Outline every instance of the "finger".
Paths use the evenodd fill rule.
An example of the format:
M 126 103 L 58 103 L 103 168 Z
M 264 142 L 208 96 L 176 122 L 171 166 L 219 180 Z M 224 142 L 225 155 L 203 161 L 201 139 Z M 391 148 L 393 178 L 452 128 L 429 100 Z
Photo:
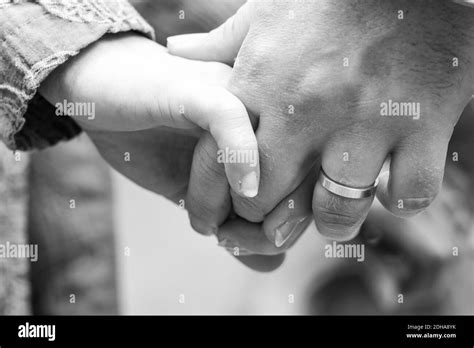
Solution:
M 317 159 L 317 155 L 312 153 L 309 145 L 310 141 L 298 141 L 287 135 L 288 123 L 281 121 L 282 117 L 278 112 L 261 113 L 257 137 L 260 155 L 260 180 L 259 193 L 255 198 L 249 199 L 232 195 L 234 209 L 237 215 L 251 222 L 262 222 L 267 214 L 271 212 L 281 201 L 299 187 L 307 176 Z
M 449 226 L 448 219 L 443 212 L 447 209 L 440 206 L 433 214 L 429 210 L 411 219 L 404 219 L 396 217 L 389 212 L 379 203 L 375 202 L 371 210 L 365 223 L 369 229 L 377 230 L 380 235 L 380 243 L 387 245 L 399 255 L 410 261 L 410 264 L 421 266 L 432 266 L 441 263 L 449 257 L 451 250 L 451 245 L 449 237 L 447 233 L 455 227 Z
M 210 132 L 218 144 L 218 149 L 214 155 L 214 160 L 225 165 L 225 171 L 230 185 L 237 194 L 246 197 L 255 197 L 258 193 L 260 173 L 258 147 L 256 137 L 248 114 L 245 107 L 239 99 L 222 87 L 194 87 L 188 86 L 190 92 L 172 93 L 178 97 L 170 101 L 172 113 L 172 121 L 184 118 Z
M 217 236 L 219 241 L 219 245 L 226 248 L 236 256 L 241 255 L 249 255 L 253 254 L 266 255 L 277 255 L 283 253 L 291 247 L 305 231 L 311 222 L 311 212 L 312 189 L 317 178 L 316 171 L 312 172 L 296 190 L 285 198 L 265 219 L 263 224 L 252 223 L 240 218 L 229 220 L 220 228 Z
M 391 156 L 390 173 L 381 176 L 377 196 L 381 203 L 391 212 L 395 215 L 401 217 L 409 217 L 417 214 L 425 209 L 432 203 L 440 189 L 443 177 L 448 141 L 438 138 L 435 143 L 426 143 L 421 144 L 415 141 L 408 142 L 402 147 L 396 150 Z
M 265 218 L 263 225 L 264 232 L 267 237 L 275 246 L 283 251 L 291 247 L 307 228 L 312 221 L 312 211 L 311 207 L 312 201 L 312 192 L 317 179 L 317 170 L 314 168 L 300 186 L 277 205 Z
M 312 221 L 311 217 L 312 215 L 311 205 L 312 197 L 312 189 L 317 178 L 316 171 L 313 171 L 297 189 L 280 202 L 272 212 L 266 216 L 263 224 L 252 223 L 240 218 L 228 220 L 219 230 L 218 235 L 219 245 L 226 248 L 231 252 L 246 255 L 254 254 L 265 255 L 275 255 L 283 253 L 291 247 L 305 231 Z
M 365 142 L 366 139 L 352 138 L 342 140 L 338 139 L 328 143 L 322 158 L 322 167 L 327 176 L 334 181 L 345 186 L 356 188 L 363 188 L 373 185 L 382 167 L 387 151 L 375 142 Z M 313 211 L 317 228 L 320 234 L 328 238 L 340 241 L 350 240 L 356 236 L 369 210 L 374 198 L 373 194 L 369 197 L 356 199 L 343 197 L 331 192 L 322 186 L 322 181 L 320 178 L 315 187 L 313 197 Z
M 209 33 L 180 35 L 169 37 L 167 41 L 167 46 L 171 54 L 195 60 L 216 61 L 225 63 L 232 65 L 249 30 L 250 24 L 250 15 L 251 13 L 249 4 L 244 4 L 235 15 L 231 17 L 223 24 Z
M 277 255 L 282 253 L 281 249 L 276 247 L 275 244 L 269 241 L 263 232 L 262 228 L 262 224 L 254 223 L 249 222 L 241 218 L 236 218 L 225 222 L 219 229 L 217 236 L 219 244 L 218 245 L 227 249 L 235 256 L 247 256 L 255 254 L 262 255 Z
M 237 253 L 241 255 L 257 254 L 262 255 L 276 255 L 284 252 L 290 248 L 295 243 L 308 227 L 312 221 L 311 214 L 312 189 L 316 180 L 316 175 L 312 172 L 296 190 L 279 203 L 275 209 L 266 217 L 263 224 L 252 223 L 240 218 L 227 221 L 219 230 L 218 235 L 219 245 L 226 248 L 231 252 Z
M 215 158 L 212 154 L 216 153 L 218 147 L 211 135 L 207 134 L 202 137 L 196 147 L 192 165 L 189 186 L 186 201 L 186 206 L 189 212 L 191 224 L 196 231 L 206 235 L 217 234 L 221 246 L 225 247 L 226 230 L 233 237 L 233 226 L 237 226 L 238 236 L 243 236 L 245 247 L 250 243 L 253 253 L 244 248 L 240 249 L 237 245 L 230 243 L 227 248 L 240 262 L 257 271 L 268 272 L 278 268 L 284 260 L 284 255 L 281 251 L 265 252 L 269 256 L 263 255 L 268 247 L 273 248 L 272 244 L 266 239 L 261 231 L 261 224 L 252 224 L 239 219 L 233 222 L 224 224 L 217 233 L 217 229 L 228 217 L 231 210 L 231 201 L 229 191 L 229 185 L 226 179 L 223 165 L 216 162 Z M 246 236 L 247 233 L 253 236 L 261 236 L 262 243 L 255 243 L 256 237 L 247 242 Z
M 189 214 L 191 226 L 198 232 L 205 235 L 209 235 L 216 234 L 218 227 L 225 221 L 229 214 L 231 209 L 231 198 L 229 192 L 229 185 L 225 175 L 224 165 L 217 163 L 215 155 L 217 151 L 217 145 L 211 135 L 207 133 L 200 140 L 195 148 L 186 200 L 186 208 Z

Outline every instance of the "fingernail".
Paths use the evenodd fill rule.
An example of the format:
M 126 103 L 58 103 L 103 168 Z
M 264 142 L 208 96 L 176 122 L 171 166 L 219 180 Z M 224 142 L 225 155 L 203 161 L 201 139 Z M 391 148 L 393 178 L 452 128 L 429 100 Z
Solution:
M 287 221 L 278 227 L 276 228 L 274 236 L 274 243 L 277 248 L 279 248 L 285 244 L 290 238 L 292 235 L 297 229 L 299 225 L 306 220 L 306 217 L 297 220 L 289 221 Z
M 416 213 L 420 212 L 425 209 L 433 202 L 434 198 L 412 198 L 408 199 L 404 199 L 402 200 L 404 204 L 404 208 L 410 210 L 414 213 Z
M 400 199 L 396 202 L 398 210 L 394 214 L 403 218 L 407 218 L 415 216 L 425 211 L 430 205 L 433 202 L 434 198 L 407 198 L 403 199 Z
M 257 196 L 258 192 L 258 186 L 259 184 L 257 174 L 256 172 L 252 172 L 248 174 L 239 182 L 239 184 L 240 192 L 245 196 L 251 198 Z

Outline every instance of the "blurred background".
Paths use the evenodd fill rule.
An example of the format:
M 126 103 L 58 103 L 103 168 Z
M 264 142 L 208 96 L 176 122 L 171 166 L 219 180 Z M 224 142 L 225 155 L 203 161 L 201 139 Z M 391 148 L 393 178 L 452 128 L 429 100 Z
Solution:
M 192 230 L 185 210 L 169 201 L 137 186 L 107 166 L 86 136 L 25 157 L 21 165 L 28 167 L 28 176 L 23 180 L 15 169 L 19 166 L 7 150 L 0 150 L 0 192 L 12 196 L 27 187 L 28 210 L 23 211 L 10 202 L 0 201 L 0 217 L 6 222 L 6 214 L 26 217 L 17 219 L 15 226 L 0 225 L 0 242 L 16 240 L 38 244 L 40 256 L 38 263 L 25 264 L 17 260 L 0 260 L 0 279 L 10 279 L 8 284 L 0 280 L 0 312 L 4 314 L 348 314 L 474 314 L 474 155 L 474 108 L 472 102 L 458 124 L 448 152 L 445 182 L 440 196 L 427 212 L 409 220 L 397 219 L 375 206 L 362 230 L 362 236 L 376 235 L 367 246 L 365 263 L 350 259 L 329 259 L 324 256 L 324 247 L 328 242 L 318 235 L 313 223 L 287 255 L 282 267 L 270 273 L 260 273 L 246 267 L 218 245 L 215 237 L 203 237 Z M 141 0 L 132 2 L 143 16 L 156 28 L 158 41 L 163 44 L 169 35 L 210 30 L 225 21 L 244 1 L 238 0 Z M 407 234 L 420 235 L 415 243 L 407 245 L 402 241 Z M 11 231 L 26 229 L 27 235 L 13 235 Z M 71 198 L 78 202 L 73 211 L 70 206 Z M 428 255 L 425 249 L 435 250 Z

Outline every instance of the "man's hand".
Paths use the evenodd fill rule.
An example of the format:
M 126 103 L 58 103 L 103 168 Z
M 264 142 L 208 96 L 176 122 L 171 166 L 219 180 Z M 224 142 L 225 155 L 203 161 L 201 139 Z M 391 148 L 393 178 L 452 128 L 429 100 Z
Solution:
M 171 53 L 189 58 L 232 63 L 237 56 L 228 89 L 242 101 L 251 113 L 259 117 L 257 135 L 261 156 L 261 183 L 259 195 L 253 200 L 233 196 L 234 212 L 252 222 L 259 222 L 303 182 L 320 156 L 325 173 L 335 181 L 347 186 L 364 187 L 373 185 L 385 161 L 390 158 L 390 175 L 382 175 L 377 196 L 385 207 L 397 216 L 410 216 L 423 210 L 433 201 L 439 190 L 443 175 L 447 146 L 457 120 L 473 94 L 474 88 L 474 10 L 449 2 L 369 0 L 349 1 L 324 0 L 320 1 L 263 1 L 251 1 L 221 27 L 208 34 L 198 34 L 169 38 L 168 47 Z M 315 185 L 312 206 L 318 230 L 325 236 L 340 240 L 352 239 L 357 233 L 368 212 L 374 197 L 351 199 L 338 196 L 328 191 L 319 182 Z M 214 218 L 206 205 L 195 207 L 195 213 L 212 223 Z M 277 244 L 283 239 L 273 227 L 265 230 L 268 238 Z M 216 167 L 215 159 L 210 158 L 207 166 Z

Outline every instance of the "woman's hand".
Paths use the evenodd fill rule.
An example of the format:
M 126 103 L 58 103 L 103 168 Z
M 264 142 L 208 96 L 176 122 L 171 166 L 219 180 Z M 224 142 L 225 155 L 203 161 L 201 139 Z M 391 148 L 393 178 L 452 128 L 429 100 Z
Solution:
M 199 127 L 210 132 L 219 146 L 219 150 L 215 154 L 216 160 L 221 153 L 221 161 L 225 166 L 229 183 L 236 193 L 246 197 L 253 197 L 258 193 L 259 165 L 258 150 L 255 135 L 244 105 L 234 96 L 224 88 L 231 73 L 231 68 L 221 63 L 208 63 L 189 60 L 169 55 L 165 48 L 145 38 L 132 34 L 107 36 L 84 50 L 76 57 L 53 72 L 40 87 L 40 93 L 53 104 L 76 103 L 90 103 L 94 108 L 94 117 L 81 117 L 81 115 L 71 115 L 86 132 L 115 132 L 138 131 L 161 127 L 197 130 Z M 235 161 L 227 160 L 226 154 L 245 154 Z

